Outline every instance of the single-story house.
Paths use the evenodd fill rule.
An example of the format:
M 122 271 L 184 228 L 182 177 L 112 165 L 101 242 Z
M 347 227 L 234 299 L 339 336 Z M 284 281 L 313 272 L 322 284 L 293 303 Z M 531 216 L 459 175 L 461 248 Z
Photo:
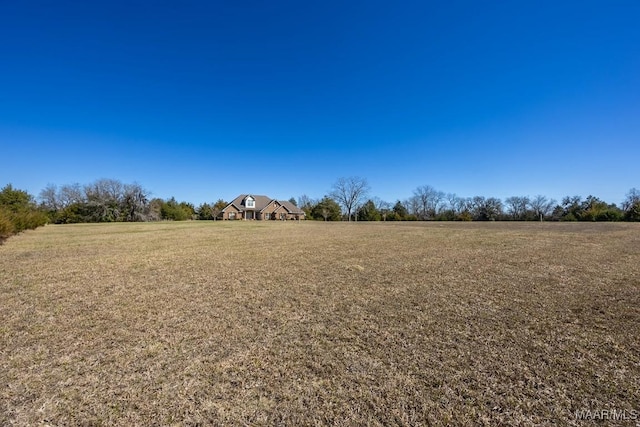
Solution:
M 289 201 L 280 201 L 266 196 L 258 195 L 242 194 L 237 197 L 231 202 L 220 212 L 219 217 L 225 220 L 298 220 L 305 219 L 305 212 Z

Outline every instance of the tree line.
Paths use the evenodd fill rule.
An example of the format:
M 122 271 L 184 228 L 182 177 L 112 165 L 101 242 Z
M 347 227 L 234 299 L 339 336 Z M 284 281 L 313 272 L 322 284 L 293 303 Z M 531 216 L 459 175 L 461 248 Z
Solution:
M 307 219 L 326 221 L 539 221 L 640 221 L 640 190 L 632 188 L 621 205 L 606 202 L 596 197 L 566 196 L 559 202 L 542 195 L 531 196 L 513 196 L 503 199 L 482 196 L 464 197 L 438 190 L 428 185 L 418 186 L 408 199 L 389 202 L 372 196 L 367 180 L 359 177 L 346 177 L 337 179 L 326 195 L 316 200 L 305 195 L 288 200 L 305 211 Z M 41 191 L 37 199 L 25 191 L 14 189 L 9 183 L 0 192 L 0 242 L 13 234 L 49 223 L 65 224 L 72 223 L 156 221 L 163 220 L 217 220 L 227 203 L 222 199 L 197 206 L 185 201 L 178 202 L 174 197 L 168 199 L 152 198 L 150 192 L 137 183 L 127 184 L 115 179 L 100 179 L 86 185 L 74 184 L 58 186 L 50 184 Z
M 58 186 L 51 184 L 41 191 L 39 196 L 41 209 L 46 212 L 51 222 L 60 224 L 102 222 L 133 222 L 170 220 L 215 219 L 227 203 L 221 199 L 211 204 L 204 203 L 196 208 L 193 204 L 183 201 L 179 202 L 173 197 L 165 200 L 158 198 L 150 198 L 151 193 L 138 183 L 126 184 L 114 179 L 100 179 L 86 185 L 75 184 Z
M 544 196 L 529 197 L 525 196 L 512 196 L 503 201 L 497 198 L 479 196 L 463 198 L 455 196 L 450 200 L 445 199 L 439 204 L 425 208 L 424 202 L 413 197 L 403 201 L 397 200 L 394 205 L 374 197 L 357 206 L 350 218 L 342 209 L 340 203 L 330 196 L 326 196 L 319 200 L 313 200 L 304 195 L 298 200 L 309 219 L 331 221 L 482 221 L 640 221 L 640 192 L 632 188 L 632 193 L 621 207 L 607 203 L 593 196 L 588 196 L 585 200 L 578 196 L 566 197 L 559 203 Z
M 366 179 L 357 177 L 341 178 L 336 181 L 327 195 L 317 201 L 303 194 L 298 200 L 298 204 L 311 219 L 330 221 L 343 220 L 352 221 L 544 221 L 640 221 L 640 190 L 632 188 L 621 205 L 606 202 L 594 196 L 589 196 L 584 199 L 580 196 L 566 196 L 559 202 L 543 195 L 529 196 L 513 196 L 503 199 L 482 196 L 462 197 L 454 193 L 446 193 L 427 185 L 417 187 L 408 199 L 391 203 L 376 197 L 370 197 L 370 188 Z
M 418 186 L 408 199 L 389 202 L 371 196 L 371 189 L 366 179 L 358 177 L 344 177 L 336 180 L 328 193 L 320 199 L 313 199 L 305 195 L 288 200 L 304 210 L 308 219 L 327 221 L 489 221 L 640 221 L 640 191 L 632 187 L 621 206 L 606 202 L 596 197 L 566 196 L 559 202 L 543 195 L 529 196 L 513 196 L 503 199 L 482 196 L 462 197 L 454 193 L 446 193 L 428 185 Z M 166 199 L 150 198 L 150 193 L 137 183 L 125 184 L 115 179 L 101 179 L 87 185 L 74 184 L 58 187 L 49 184 L 39 195 L 40 207 L 53 223 L 174 220 L 216 220 L 227 203 L 222 199 L 197 206 L 187 202 L 179 202 L 174 198 Z

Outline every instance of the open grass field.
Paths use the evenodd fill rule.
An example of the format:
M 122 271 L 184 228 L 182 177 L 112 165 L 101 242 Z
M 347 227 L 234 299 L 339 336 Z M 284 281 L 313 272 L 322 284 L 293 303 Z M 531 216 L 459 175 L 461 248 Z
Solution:
M 575 419 L 576 410 L 640 411 L 640 224 L 504 223 L 328 223 L 188 222 L 164 223 L 48 226 L 13 237 L 0 247 L 0 425 L 524 425 L 604 425 Z M 640 419 L 604 423 L 635 426 Z

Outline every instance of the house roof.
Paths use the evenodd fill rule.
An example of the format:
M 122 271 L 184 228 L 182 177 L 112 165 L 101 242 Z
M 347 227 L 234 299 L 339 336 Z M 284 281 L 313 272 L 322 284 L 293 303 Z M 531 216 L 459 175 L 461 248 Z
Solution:
M 268 208 L 271 204 L 273 201 L 275 207 L 276 203 L 278 205 L 276 209 L 274 210 L 280 209 L 278 208 L 282 207 L 280 202 L 274 199 L 273 199 L 269 201 L 269 202 L 264 208 L 260 210 L 261 212 Z
M 223 210 L 224 212 L 228 206 L 233 205 L 241 211 L 247 210 L 244 204 L 245 199 L 250 195 L 255 201 L 255 207 L 249 209 L 259 211 L 263 209 L 270 203 L 272 199 L 266 196 L 260 195 L 245 194 L 241 194 L 228 204 Z
M 247 210 L 244 203 L 245 199 L 250 195 L 255 201 L 255 207 L 248 210 L 262 211 L 274 201 L 278 203 L 290 213 L 297 214 L 305 214 L 302 210 L 290 202 L 273 199 L 263 195 L 241 194 L 228 204 L 222 211 L 223 213 L 228 207 L 233 206 L 240 211 L 244 211 Z
M 304 211 L 292 203 L 288 201 L 279 201 L 279 203 L 285 207 L 290 213 L 301 214 L 305 213 L 304 212 Z

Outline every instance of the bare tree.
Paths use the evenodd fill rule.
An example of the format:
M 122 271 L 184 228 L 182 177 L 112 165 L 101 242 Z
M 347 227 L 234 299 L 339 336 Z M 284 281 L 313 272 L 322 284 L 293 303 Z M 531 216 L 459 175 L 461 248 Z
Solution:
M 414 215 L 415 217 L 419 217 L 421 208 L 421 206 L 419 198 L 415 196 L 413 196 L 408 199 L 404 201 L 403 205 L 405 206 L 407 210 L 410 215 Z
M 226 206 L 228 203 L 222 199 L 218 199 L 215 204 L 211 207 L 211 210 L 214 220 L 216 220 L 222 211 Z
M 531 199 L 530 204 L 531 209 L 535 217 L 540 219 L 541 222 L 544 218 L 544 217 L 550 215 L 556 202 L 555 200 L 548 198 L 542 195 L 537 195 Z
M 513 196 L 505 199 L 506 204 L 508 213 L 512 216 L 512 219 L 517 220 L 524 220 L 530 203 L 529 197 L 525 196 Z
M 305 194 L 304 194 L 300 196 L 299 195 L 297 206 L 304 211 L 307 216 L 311 216 L 311 211 L 315 205 L 320 202 L 311 198 Z
M 414 191 L 414 197 L 419 205 L 419 209 L 417 213 L 419 218 L 420 219 L 424 220 L 435 217 L 442 206 L 442 202 L 445 198 L 445 194 L 430 186 L 426 185 L 418 187 Z
M 473 209 L 473 198 L 471 197 L 461 197 L 460 200 L 460 214 L 468 213 L 470 216 Z
M 624 218 L 629 221 L 640 221 L 640 190 L 632 187 L 627 194 L 625 199 L 622 204 L 622 208 L 624 212 Z
M 53 211 L 57 211 L 61 208 L 61 204 L 58 195 L 58 190 L 56 184 L 49 184 L 39 193 L 39 199 L 44 207 L 49 210 Z
M 625 199 L 622 204 L 622 210 L 627 211 L 633 207 L 635 205 L 640 204 L 640 190 L 639 190 L 635 188 L 631 188 L 627 194 Z
M 345 209 L 347 215 L 348 221 L 351 221 L 351 216 L 364 201 L 370 188 L 366 179 L 358 177 L 343 178 L 338 179 L 334 184 L 330 195 Z
M 392 204 L 379 198 L 380 197 L 374 197 L 372 201 L 373 201 L 375 207 L 379 212 L 384 222 L 385 221 L 387 216 L 391 210 L 392 206 Z
M 74 183 L 76 184 L 64 185 L 61 187 L 58 195 L 58 199 L 60 203 L 61 209 L 70 206 L 68 205 L 76 204 L 85 203 L 85 198 L 81 187 L 79 183 Z
M 125 213 L 125 221 L 144 221 L 148 220 L 148 200 L 149 194 L 142 186 L 137 183 L 126 184 L 121 188 L 122 194 L 117 197 L 122 199 L 122 209 Z
M 124 195 L 124 191 L 123 184 L 119 181 L 111 179 L 99 179 L 92 183 L 84 186 L 84 188 L 87 205 L 91 214 L 91 220 L 97 222 L 104 222 L 119 221 L 123 215 L 122 206 Z
M 454 193 L 446 193 L 445 197 L 447 201 L 449 209 L 455 214 L 459 213 L 458 212 L 459 204 L 460 197 L 459 197 Z
M 412 204 L 411 204 L 415 211 L 414 213 L 418 218 L 420 220 L 425 220 L 427 216 L 427 212 L 429 201 L 429 197 L 427 193 L 430 187 L 426 186 L 422 186 L 414 190 L 414 194 L 412 197 Z
M 500 218 L 502 211 L 502 204 L 501 200 L 494 197 L 485 198 L 484 196 L 475 196 L 470 201 L 472 207 L 471 212 L 475 220 L 486 221 L 493 221 Z
M 86 197 L 89 202 L 93 202 L 101 204 L 106 204 L 110 203 L 114 204 L 121 203 L 124 192 L 124 186 L 120 181 L 112 179 L 100 179 L 84 187 Z

